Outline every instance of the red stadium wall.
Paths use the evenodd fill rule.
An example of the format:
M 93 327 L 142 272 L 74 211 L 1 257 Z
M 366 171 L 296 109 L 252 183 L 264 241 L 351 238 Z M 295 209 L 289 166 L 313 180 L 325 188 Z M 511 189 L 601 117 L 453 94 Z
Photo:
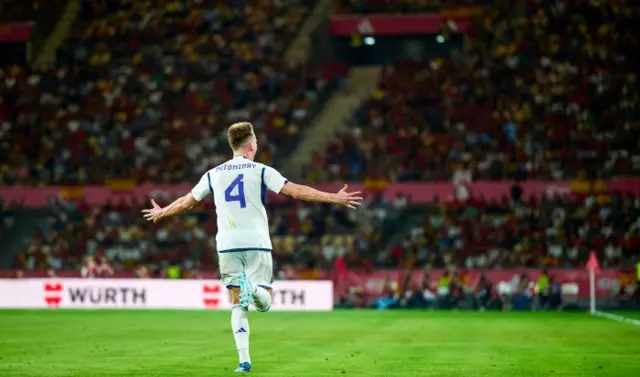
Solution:
M 16 201 L 30 207 L 44 207 L 52 200 L 59 197 L 68 200 L 84 200 L 90 205 L 103 205 L 109 200 L 116 202 L 136 200 L 140 203 L 151 197 L 158 199 L 175 197 L 187 193 L 192 189 L 192 185 L 147 185 L 137 186 L 131 182 L 122 181 L 103 186 L 48 187 L 44 188 L 16 187 L 0 188 L 0 196 L 7 202 Z M 606 192 L 610 193 L 617 192 L 637 196 L 640 192 L 640 179 L 624 179 L 618 180 L 589 182 L 579 181 L 530 181 L 522 182 L 523 198 L 572 194 L 577 194 Z M 431 182 L 387 184 L 383 182 L 350 183 L 351 189 L 381 193 L 386 199 L 390 200 L 401 194 L 410 198 L 412 202 L 417 204 L 431 202 L 436 195 L 441 200 L 450 200 L 454 198 L 456 188 L 452 182 Z M 486 200 L 499 199 L 503 196 L 509 196 L 514 182 L 504 181 L 497 182 L 481 181 L 472 183 L 466 186 L 472 196 L 478 197 L 483 196 Z M 314 185 L 318 189 L 329 191 L 337 191 L 342 187 L 342 183 Z M 282 200 L 282 196 L 271 195 L 270 200 Z

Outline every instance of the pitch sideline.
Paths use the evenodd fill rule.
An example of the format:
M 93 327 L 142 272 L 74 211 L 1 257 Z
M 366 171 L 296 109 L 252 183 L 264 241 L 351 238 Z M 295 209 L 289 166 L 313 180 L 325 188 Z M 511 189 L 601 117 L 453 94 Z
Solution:
M 629 323 L 638 326 L 640 326 L 640 320 L 635 319 L 623 316 L 605 312 L 600 311 L 596 311 L 591 313 L 594 316 L 610 319 L 618 322 L 625 323 Z

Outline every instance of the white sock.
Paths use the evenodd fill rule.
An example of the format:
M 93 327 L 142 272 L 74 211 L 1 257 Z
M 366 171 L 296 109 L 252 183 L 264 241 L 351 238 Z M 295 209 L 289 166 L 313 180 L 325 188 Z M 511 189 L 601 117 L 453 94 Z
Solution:
M 271 294 L 264 288 L 259 286 L 255 286 L 255 291 L 253 295 L 253 302 L 257 310 L 263 312 L 268 311 L 271 305 Z
M 249 340 L 250 330 L 248 320 L 248 310 L 239 305 L 235 305 L 232 307 L 231 320 L 231 324 L 237 349 L 239 354 L 239 363 L 247 362 L 251 363 L 249 352 Z

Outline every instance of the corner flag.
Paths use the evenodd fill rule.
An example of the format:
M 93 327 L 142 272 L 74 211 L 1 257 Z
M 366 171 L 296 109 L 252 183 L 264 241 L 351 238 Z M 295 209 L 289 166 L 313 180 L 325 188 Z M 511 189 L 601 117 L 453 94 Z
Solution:
M 589 259 L 587 263 L 586 267 L 589 272 L 590 288 L 590 311 L 592 314 L 596 311 L 595 288 L 595 275 L 600 273 L 600 269 L 596 254 L 594 251 L 591 251 Z
M 594 251 L 591 251 L 588 262 L 587 261 L 586 267 L 588 271 L 594 271 L 595 275 L 600 273 L 600 268 L 598 260 L 596 255 Z

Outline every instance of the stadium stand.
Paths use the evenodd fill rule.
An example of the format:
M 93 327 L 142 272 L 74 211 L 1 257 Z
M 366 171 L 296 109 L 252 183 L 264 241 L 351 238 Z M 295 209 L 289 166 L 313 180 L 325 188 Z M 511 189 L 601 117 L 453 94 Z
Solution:
M 640 326 L 640 50 L 634 24 L 640 21 L 640 2 L 625 0 L 0 0 L 0 328 L 1 376 L 123 375 L 152 376 L 222 375 L 233 371 L 238 350 L 238 371 L 270 375 L 493 375 L 553 375 L 632 376 L 640 371 L 640 342 L 633 326 Z M 238 125 L 232 162 L 226 131 L 234 122 L 252 122 L 259 146 L 254 158 L 278 171 L 251 163 L 255 148 L 235 148 L 245 140 L 247 124 Z M 332 201 L 326 205 L 292 199 Z M 295 184 L 305 182 L 322 193 Z
M 188 7 L 178 1 L 112 2 L 84 1 L 81 20 L 77 22 L 71 36 L 58 52 L 58 65 L 56 69 L 37 71 L 15 66 L 0 71 L 0 78 L 8 84 L 0 86 L 0 121 L 5 129 L 16 127 L 22 131 L 9 133 L 7 142 L 0 144 L 0 185 L 103 184 L 106 180 L 116 178 L 134 179 L 138 182 L 173 183 L 194 181 L 209 167 L 220 163 L 227 155 L 225 129 L 229 123 L 239 119 L 251 119 L 259 132 L 262 147 L 258 161 L 273 162 L 276 152 L 285 153 L 285 140 L 296 137 L 315 103 L 321 102 L 336 77 L 345 72 L 341 65 L 291 67 L 280 57 L 314 2 L 282 2 L 257 1 L 251 7 L 208 1 L 189 2 Z
M 425 265 L 440 267 L 456 265 L 468 270 L 488 268 L 506 268 L 515 266 L 577 268 L 583 266 L 591 251 L 596 251 L 603 266 L 613 268 L 632 263 L 637 254 L 637 248 L 640 241 L 640 228 L 637 220 L 640 213 L 640 203 L 633 196 L 617 195 L 575 195 L 562 197 L 522 200 L 503 199 L 490 201 L 476 198 L 463 202 L 456 201 L 426 206 L 414 214 L 406 230 L 398 234 L 391 244 L 387 261 L 388 267 L 409 268 Z
M 129 203 L 122 202 L 110 203 L 102 207 L 90 206 L 81 201 L 73 203 L 57 200 L 52 203 L 45 221 L 36 236 L 29 240 L 14 262 L 14 268 L 28 271 L 41 270 L 79 270 L 87 255 L 99 259 L 106 257 L 117 271 L 131 270 L 143 265 L 155 271 L 172 264 L 178 264 L 188 269 L 196 265 L 208 270 L 217 270 L 217 263 L 211 250 L 215 250 L 216 222 L 209 203 L 199 205 L 196 210 L 184 216 L 150 226 L 139 214 L 146 203 Z M 352 243 L 356 220 L 353 213 L 323 205 L 305 205 L 288 200 L 269 205 L 274 248 L 279 251 L 273 255 L 277 265 L 298 268 L 312 264 L 316 266 L 331 266 L 335 255 L 343 256 L 347 247 Z M 10 211 L 2 214 L 9 220 Z M 333 252 L 328 247 L 337 247 Z
M 464 201 L 437 201 L 424 205 L 412 205 L 407 198 L 399 196 L 391 202 L 375 196 L 357 214 L 327 206 L 302 204 L 287 200 L 270 204 L 271 229 L 277 266 L 284 270 L 301 270 L 311 266 L 317 269 L 332 269 L 337 257 L 343 258 L 348 268 L 412 268 L 426 266 L 441 268 L 456 265 L 469 269 L 523 267 L 580 267 L 591 250 L 596 250 L 604 267 L 618 267 L 632 260 L 640 243 L 640 201 L 631 196 L 619 195 L 573 195 L 561 197 L 521 200 L 504 197 L 500 200 L 485 200 L 481 197 Z M 152 266 L 154 270 L 170 264 L 178 264 L 188 269 L 197 264 L 206 270 L 215 270 L 217 266 L 211 250 L 215 250 L 216 219 L 209 209 L 209 204 L 203 204 L 190 214 L 149 227 L 139 214 L 145 203 L 110 203 L 102 208 L 85 204 L 56 201 L 50 209 L 46 223 L 15 260 L 14 267 L 25 270 L 68 269 L 77 270 L 86 256 L 107 257 L 118 271 L 130 270 L 140 265 Z
M 638 76 L 635 68 L 639 62 L 638 41 L 633 28 L 639 17 L 637 9 L 628 4 L 609 5 L 605 2 L 563 2 L 563 6 L 550 2 L 526 2 L 512 9 L 490 8 L 481 19 L 481 29 L 467 40 L 466 57 L 454 57 L 423 62 L 404 61 L 388 68 L 377 95 L 362 107 L 348 127 L 327 146 L 326 153 L 319 153 L 307 173 L 311 182 L 341 179 L 357 181 L 382 175 L 390 181 L 439 180 L 455 179 L 456 174 L 484 180 L 593 178 L 626 175 L 638 170 L 640 159 L 638 155 Z
M 466 287 L 464 272 L 447 275 L 442 287 L 431 286 L 430 270 L 579 267 L 593 249 L 606 269 L 631 265 L 640 245 L 640 203 L 635 196 L 618 193 L 490 199 L 472 195 L 416 203 L 402 194 L 391 200 L 380 195 L 389 184 L 419 181 L 453 182 L 460 187 L 471 181 L 605 179 L 638 171 L 638 40 L 631 25 L 638 20 L 638 10 L 626 3 L 571 2 L 533 2 L 489 8 L 474 22 L 480 27 L 465 37 L 466 53 L 424 62 L 402 61 L 385 68 L 379 90 L 307 170 L 308 182 L 363 181 L 368 200 L 359 212 L 283 200 L 269 204 L 276 270 L 279 278 L 333 279 L 354 307 L 364 304 L 362 284 L 348 279 L 348 271 L 370 272 L 381 269 L 424 271 L 419 279 L 387 276 L 378 295 L 402 307 L 428 307 L 438 288 L 447 287 L 445 306 L 456 306 Z M 40 70 L 14 66 L 0 68 L 0 186 L 102 185 L 118 178 L 152 184 L 194 183 L 205 171 L 228 157 L 225 129 L 232 121 L 250 119 L 258 130 L 261 163 L 282 162 L 299 138 L 303 127 L 349 69 L 340 63 L 293 67 L 281 58 L 315 1 L 250 1 L 251 5 L 210 1 L 101 1 L 84 1 L 81 16 L 65 44 L 58 51 L 58 66 Z M 39 228 L 13 260 L 13 269 L 42 276 L 97 268 L 99 276 L 117 276 L 165 277 L 166 267 L 179 265 L 188 277 L 198 277 L 198 271 L 216 271 L 215 216 L 206 202 L 190 214 L 154 225 L 145 223 L 139 211 L 147 205 L 138 199 L 132 203 L 115 200 L 104 205 L 90 205 L 82 200 L 54 200 L 46 210 L 28 215 Z M 337 14 L 420 13 L 452 5 L 485 4 L 491 1 L 359 1 L 339 1 Z M 23 208 L 16 203 L 0 203 L 0 240 L 8 236 Z M 35 5 L 40 15 L 59 12 L 59 2 L 12 5 L 11 15 L 28 14 Z M 480 279 L 474 293 L 493 292 L 492 281 Z M 474 297 L 473 306 L 488 306 L 489 297 Z M 531 289 L 525 277 L 516 285 L 521 293 Z M 23 17 L 4 14 L 9 21 Z M 410 290 L 412 297 L 398 298 Z

